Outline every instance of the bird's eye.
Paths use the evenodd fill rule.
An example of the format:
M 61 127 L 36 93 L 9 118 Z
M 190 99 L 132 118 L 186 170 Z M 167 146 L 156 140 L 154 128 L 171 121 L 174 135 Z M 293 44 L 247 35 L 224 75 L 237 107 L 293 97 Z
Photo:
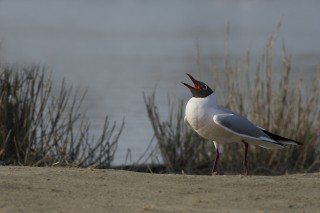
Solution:
M 205 85 L 202 85 L 202 89 L 205 90 L 207 90 L 208 86 L 207 88 L 207 85 L 203 84 Z

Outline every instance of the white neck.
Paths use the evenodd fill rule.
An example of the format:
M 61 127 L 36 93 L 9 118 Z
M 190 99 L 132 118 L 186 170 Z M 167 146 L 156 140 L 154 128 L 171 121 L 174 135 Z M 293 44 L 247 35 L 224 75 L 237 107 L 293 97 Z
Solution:
M 203 99 L 202 97 L 203 101 L 210 103 L 210 105 L 218 105 L 217 99 L 215 93 L 212 93 L 212 94 L 204 98 Z
M 213 92 L 212 94 L 204 98 L 197 97 L 193 97 L 188 101 L 188 105 L 198 106 L 199 104 L 203 106 L 208 106 L 210 108 L 215 106 L 219 106 L 218 105 L 215 94 Z

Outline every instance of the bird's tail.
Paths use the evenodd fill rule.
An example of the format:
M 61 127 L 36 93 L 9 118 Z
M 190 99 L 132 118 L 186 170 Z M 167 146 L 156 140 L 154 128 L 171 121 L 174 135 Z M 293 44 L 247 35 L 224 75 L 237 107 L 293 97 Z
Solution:
M 260 129 L 271 138 L 276 141 L 281 143 L 285 145 L 301 145 L 303 144 L 299 142 L 288 138 L 286 138 L 282 136 L 277 135 L 269 132 L 261 128 Z

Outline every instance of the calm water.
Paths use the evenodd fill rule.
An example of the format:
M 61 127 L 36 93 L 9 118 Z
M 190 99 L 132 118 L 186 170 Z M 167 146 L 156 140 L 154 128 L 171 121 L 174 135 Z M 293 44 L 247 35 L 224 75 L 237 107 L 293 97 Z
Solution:
M 277 51 L 280 47 L 283 39 L 295 65 L 310 70 L 319 64 L 320 54 L 320 1 L 285 0 L 281 1 L 222 0 L 218 1 L 206 0 L 199 1 L 183 0 L 172 1 L 140 0 L 123 1 L 119 0 L 54 0 L 0 0 L 0 23 L 1 59 L 9 62 L 45 64 L 51 71 L 57 85 L 64 76 L 74 86 L 88 91 L 83 107 L 91 121 L 94 132 L 100 132 L 104 115 L 109 114 L 111 120 L 120 121 L 125 117 L 126 126 L 121 138 L 115 162 L 117 164 L 123 163 L 127 149 L 132 149 L 133 162 L 141 155 L 152 137 L 152 131 L 147 118 L 142 97 L 142 92 L 150 93 L 156 86 L 159 111 L 166 115 L 167 107 L 167 97 L 169 93 L 179 98 L 188 98 L 189 92 L 179 82 L 188 80 L 184 72 L 194 73 L 199 76 L 196 60 L 196 47 L 198 42 L 201 55 L 201 76 L 211 76 L 208 68 L 214 63 L 219 66 L 224 55 L 226 26 L 229 21 L 230 27 L 229 52 L 236 58 L 243 56 L 246 50 L 250 49 L 253 55 L 260 56 L 267 38 L 282 19 Z

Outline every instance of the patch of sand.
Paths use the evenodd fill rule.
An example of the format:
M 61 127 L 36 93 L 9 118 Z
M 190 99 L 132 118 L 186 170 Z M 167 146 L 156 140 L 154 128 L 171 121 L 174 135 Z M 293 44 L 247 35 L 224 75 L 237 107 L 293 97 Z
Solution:
M 277 176 L 254 176 L 244 177 L 239 175 L 235 176 L 199 176 L 164 174 L 149 174 L 115 170 L 80 169 L 74 168 L 48 168 L 0 166 L 0 212 L 124 212 L 318 212 L 320 208 L 320 173 Z

